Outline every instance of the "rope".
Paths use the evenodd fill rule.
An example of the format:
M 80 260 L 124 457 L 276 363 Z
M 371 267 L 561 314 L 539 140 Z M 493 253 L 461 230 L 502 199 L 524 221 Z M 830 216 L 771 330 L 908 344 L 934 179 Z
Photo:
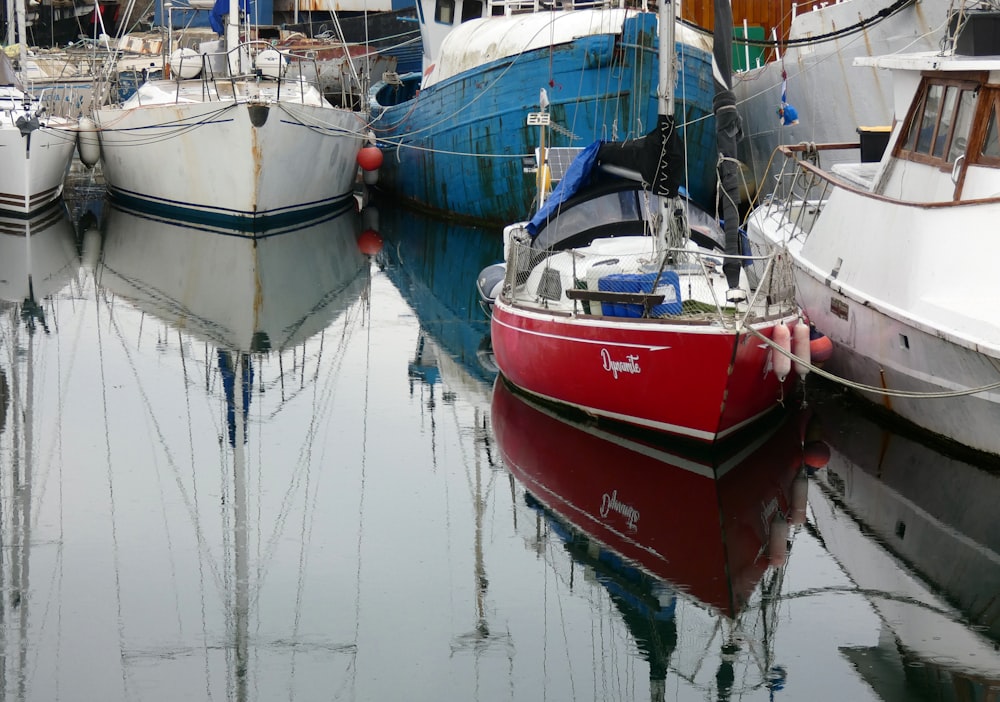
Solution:
M 786 356 L 795 363 L 800 364 L 820 376 L 854 390 L 893 397 L 924 399 L 937 399 L 952 398 L 972 395 L 993 390 L 1000 388 L 1000 381 L 975 388 L 954 391 L 928 392 L 896 390 L 868 385 L 851 381 L 834 375 L 817 366 L 807 362 L 783 348 L 753 327 L 745 326 L 745 330 L 752 335 L 765 342 L 768 346 Z
M 796 39 L 780 40 L 757 40 L 733 36 L 734 45 L 768 48 L 796 46 L 812 46 L 836 40 L 850 34 L 859 33 L 901 11 L 909 5 L 914 4 L 916 0 L 897 0 L 891 6 L 884 8 L 868 18 L 863 18 L 854 24 L 819 35 Z M 684 21 L 695 29 L 704 33 L 712 33 L 696 24 Z

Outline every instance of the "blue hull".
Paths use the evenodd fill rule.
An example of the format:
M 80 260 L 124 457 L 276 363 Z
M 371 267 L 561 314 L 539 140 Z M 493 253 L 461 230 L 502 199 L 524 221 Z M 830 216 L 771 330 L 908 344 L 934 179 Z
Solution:
M 422 90 L 413 98 L 420 76 L 412 76 L 401 86 L 378 84 L 372 90 L 374 129 L 385 156 L 379 175 L 379 188 L 414 207 L 436 213 L 492 224 L 522 220 L 530 213 L 536 193 L 535 174 L 524 172 L 524 159 L 532 160 L 539 143 L 539 127 L 526 125 L 528 112 L 538 111 L 539 89 L 547 89 L 552 122 L 570 131 L 548 129 L 548 146 L 585 146 L 597 140 L 618 140 L 641 136 L 655 127 L 657 112 L 656 16 L 643 13 L 627 20 L 624 41 L 612 34 L 589 36 L 568 44 L 503 59 L 463 73 Z M 678 122 L 686 123 L 688 190 L 697 204 L 714 213 L 716 200 L 716 152 L 711 53 L 678 43 L 681 68 L 677 91 Z

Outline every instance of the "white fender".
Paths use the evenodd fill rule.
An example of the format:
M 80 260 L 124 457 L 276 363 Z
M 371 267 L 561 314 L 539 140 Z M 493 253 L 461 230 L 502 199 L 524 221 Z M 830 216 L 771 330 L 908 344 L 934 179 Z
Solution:
M 77 136 L 77 149 L 80 160 L 86 167 L 92 167 L 97 163 L 100 158 L 100 145 L 98 137 L 96 124 L 92 118 L 88 117 L 81 117 L 79 121 Z
M 775 373 L 780 382 L 784 382 L 788 375 L 791 369 L 791 359 L 779 351 L 772 348 L 772 365 Z M 774 328 L 772 339 L 779 348 L 787 352 L 791 352 L 791 332 L 783 321 Z
M 176 50 L 170 54 L 169 61 L 171 75 L 180 80 L 184 80 L 196 77 L 200 74 L 202 66 L 202 58 L 200 54 L 193 49 L 184 47 Z

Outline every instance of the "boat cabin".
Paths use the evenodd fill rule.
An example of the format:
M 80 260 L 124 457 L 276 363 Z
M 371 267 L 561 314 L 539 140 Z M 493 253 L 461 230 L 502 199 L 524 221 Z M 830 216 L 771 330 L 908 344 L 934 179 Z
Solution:
M 897 123 L 887 151 L 891 157 L 884 160 L 872 188 L 874 192 L 890 196 L 906 193 L 907 200 L 918 202 L 947 202 L 987 198 L 1000 196 L 1000 135 L 997 122 L 1000 105 L 1000 58 L 988 59 L 956 55 L 921 54 L 906 56 L 891 56 L 858 62 L 894 70 Z

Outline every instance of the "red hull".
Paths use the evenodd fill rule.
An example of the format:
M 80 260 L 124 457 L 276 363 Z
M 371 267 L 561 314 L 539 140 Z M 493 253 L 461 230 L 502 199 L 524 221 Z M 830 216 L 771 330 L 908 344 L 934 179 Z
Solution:
M 510 382 L 528 392 L 581 409 L 589 413 L 704 442 L 713 442 L 726 437 L 777 407 L 785 390 L 771 369 L 769 346 L 753 336 L 706 325 L 660 324 L 622 318 L 592 318 L 559 316 L 524 310 L 498 300 L 492 313 L 491 336 L 497 367 Z M 773 325 L 754 327 L 770 339 Z M 785 320 L 791 329 L 795 321 L 791 318 Z
M 778 515 L 790 519 L 794 480 L 804 480 L 798 424 L 787 418 L 777 425 L 768 423 L 767 431 L 750 446 L 742 444 L 724 457 L 700 458 L 656 444 L 641 443 L 609 432 L 589 430 L 535 407 L 513 393 L 500 379 L 494 389 L 492 412 L 493 428 L 505 465 L 533 496 L 572 525 L 637 564 L 654 577 L 679 587 L 701 601 L 733 618 L 743 609 L 771 561 L 767 552 L 771 525 Z

